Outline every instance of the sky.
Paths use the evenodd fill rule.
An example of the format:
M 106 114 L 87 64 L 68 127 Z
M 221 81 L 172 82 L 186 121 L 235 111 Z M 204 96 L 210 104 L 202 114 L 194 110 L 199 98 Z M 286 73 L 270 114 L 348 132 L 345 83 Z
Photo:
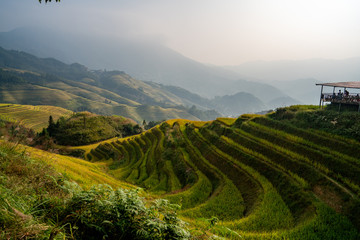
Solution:
M 59 3 L 54 2 L 41 4 L 36 0 L 0 0 L 0 31 L 2 32 L 25 26 L 42 26 L 69 32 L 80 32 L 90 35 L 98 34 L 154 41 L 161 43 L 185 56 L 200 62 L 216 65 L 238 65 L 245 62 L 262 60 L 267 61 L 288 59 L 293 60 L 299 60 L 316 58 L 331 59 L 342 59 L 360 56 L 360 0 L 199 0 L 108 0 L 104 1 L 94 0 L 63 0 Z

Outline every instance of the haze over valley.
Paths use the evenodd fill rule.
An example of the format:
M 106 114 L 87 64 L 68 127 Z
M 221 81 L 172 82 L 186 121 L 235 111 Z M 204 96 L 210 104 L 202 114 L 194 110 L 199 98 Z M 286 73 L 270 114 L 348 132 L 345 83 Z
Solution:
M 332 81 L 339 79 L 356 80 L 360 75 L 358 69 L 360 58 L 353 58 L 345 60 L 313 60 L 291 61 L 259 62 L 246 63 L 238 66 L 227 67 L 213 66 L 194 61 L 158 43 L 138 41 L 120 41 L 116 38 L 104 38 L 100 36 L 90 39 L 83 35 L 69 35 L 65 32 L 55 31 L 48 29 L 36 27 L 25 27 L 6 32 L 0 33 L 0 45 L 5 48 L 28 52 L 37 56 L 45 58 L 56 58 L 69 64 L 76 62 L 83 64 L 90 70 L 119 70 L 129 74 L 135 78 L 146 82 L 150 82 L 181 87 L 206 99 L 213 99 L 212 103 L 200 104 L 196 102 L 180 103 L 189 107 L 193 105 L 207 109 L 214 109 L 226 116 L 234 116 L 248 112 L 258 112 L 296 104 L 317 104 L 318 90 L 314 83 Z M 224 108 L 214 102 L 222 96 L 232 97 L 235 102 L 240 100 L 235 97 L 242 93 L 248 93 L 260 100 L 256 102 L 245 98 L 241 100 L 243 106 L 236 109 Z

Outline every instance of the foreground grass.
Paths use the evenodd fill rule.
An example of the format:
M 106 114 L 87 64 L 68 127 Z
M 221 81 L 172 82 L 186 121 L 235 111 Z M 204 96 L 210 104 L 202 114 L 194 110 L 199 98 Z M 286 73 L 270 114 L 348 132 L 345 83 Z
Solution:
M 94 178 L 101 177 L 97 181 L 102 182 L 107 179 L 102 178 L 97 168 L 88 163 L 79 161 L 74 163 L 70 168 L 79 168 L 87 174 L 80 175 L 77 171 L 66 175 L 61 174 L 63 167 L 58 164 L 57 160 L 61 160 L 68 164 L 75 159 L 65 158 L 57 159 L 53 158 L 44 160 L 54 154 L 44 153 L 10 143 L 2 141 L 0 146 L 0 239 L 190 239 L 190 234 L 186 228 L 183 221 L 178 218 L 176 213 L 179 207 L 161 199 L 154 201 L 146 202 L 139 196 L 138 191 L 119 188 L 115 190 L 108 185 L 94 185 L 86 191 L 71 178 L 89 179 L 86 181 L 82 181 L 80 185 L 87 187 L 95 182 Z M 108 178 L 113 186 L 121 185 L 115 179 Z M 48 163 L 52 160 L 52 166 Z M 92 171 L 96 175 L 90 175 Z M 55 170 L 54 167 L 61 171 Z

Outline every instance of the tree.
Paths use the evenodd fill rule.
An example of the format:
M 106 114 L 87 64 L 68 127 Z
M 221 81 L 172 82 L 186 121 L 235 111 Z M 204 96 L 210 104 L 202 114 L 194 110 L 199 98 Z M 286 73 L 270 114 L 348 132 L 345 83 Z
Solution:
M 84 113 L 83 118 L 83 127 L 85 130 L 86 126 L 86 117 Z
M 49 119 L 49 124 L 47 130 L 50 136 L 53 136 L 56 130 L 56 125 L 54 121 L 52 116 L 50 114 Z

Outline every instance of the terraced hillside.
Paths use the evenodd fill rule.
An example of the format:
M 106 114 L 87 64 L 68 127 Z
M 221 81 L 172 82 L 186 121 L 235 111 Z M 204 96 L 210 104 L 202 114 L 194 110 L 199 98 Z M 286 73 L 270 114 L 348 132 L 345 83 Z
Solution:
M 6 104 L 0 104 L 0 119 L 11 122 L 17 122 L 23 125 L 28 128 L 30 128 L 36 131 L 40 131 L 48 126 L 49 116 L 51 115 L 55 121 L 61 116 L 68 117 L 72 114 L 72 111 L 60 107 L 50 106 L 36 106 L 28 105 Z
M 359 198 L 360 194 L 360 143 L 355 141 L 320 132 L 302 129 L 270 118 L 259 116 L 244 115 L 237 119 L 219 119 L 209 122 L 198 122 L 183 120 L 171 120 L 134 137 L 103 143 L 87 151 L 86 158 L 90 161 L 100 161 L 109 168 L 109 173 L 116 178 L 140 186 L 156 195 L 182 205 L 181 216 L 194 226 L 209 226 L 208 220 L 215 216 L 220 220 L 215 227 L 210 227 L 210 231 L 220 236 L 235 239 L 359 239 L 360 220 L 359 216 L 360 212 Z

